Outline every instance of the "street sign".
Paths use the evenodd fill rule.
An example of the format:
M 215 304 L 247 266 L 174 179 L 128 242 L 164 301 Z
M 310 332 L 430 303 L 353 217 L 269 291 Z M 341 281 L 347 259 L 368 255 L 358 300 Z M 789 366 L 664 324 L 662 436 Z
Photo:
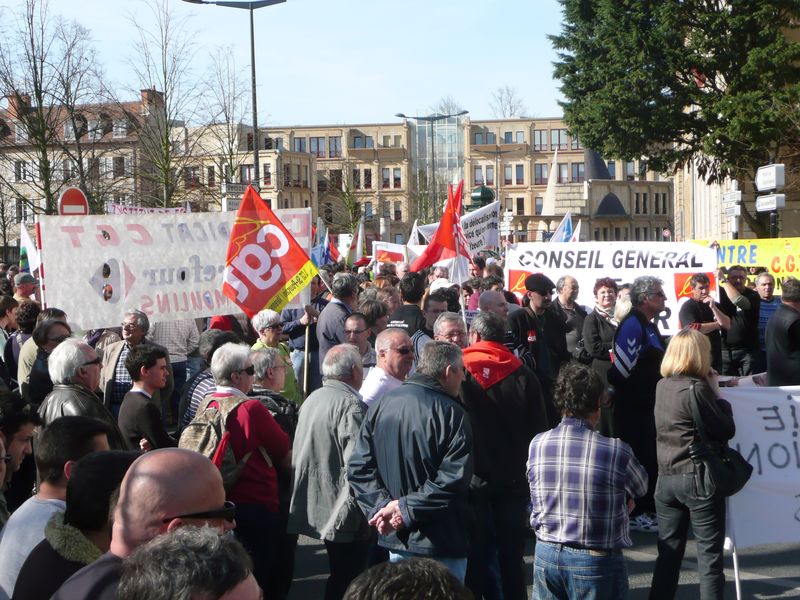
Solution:
M 726 217 L 737 217 L 741 215 L 741 207 L 737 205 L 732 206 L 724 207 L 724 213 Z
M 742 191 L 731 191 L 722 194 L 722 200 L 723 204 L 732 204 L 741 202 L 742 196 Z
M 250 184 L 242 184 L 223 182 L 222 185 L 222 193 L 228 195 L 243 195 L 249 185 Z
M 769 191 L 782 189 L 785 184 L 785 172 L 783 164 L 776 164 L 759 167 L 755 179 L 756 187 L 758 191 Z
M 80 216 L 89 214 L 89 207 L 87 198 L 83 191 L 76 187 L 68 187 L 62 193 L 59 198 L 58 203 L 59 214 L 63 216 Z
M 756 198 L 756 208 L 757 212 L 764 212 L 773 211 L 785 207 L 785 194 L 771 194 L 769 195 L 761 196 Z

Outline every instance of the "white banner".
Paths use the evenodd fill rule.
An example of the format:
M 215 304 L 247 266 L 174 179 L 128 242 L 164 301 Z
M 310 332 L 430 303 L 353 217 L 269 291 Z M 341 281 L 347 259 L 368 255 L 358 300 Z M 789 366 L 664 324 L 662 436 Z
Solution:
M 184 213 L 191 212 L 190 207 L 187 211 L 188 204 L 184 207 L 173 207 L 169 208 L 159 207 L 144 207 L 123 205 L 115 203 L 106 203 L 106 212 L 109 214 L 161 214 Z
M 772 388 L 762 387 L 723 388 L 721 395 L 732 403 L 736 427 L 736 435 L 729 445 L 737 449 L 754 468 L 752 477 L 743 490 L 729 499 L 727 533 L 738 549 L 763 544 L 796 543 L 800 538 L 800 436 L 800 387 Z
M 468 243 L 470 256 L 481 250 L 489 248 L 495 248 L 499 246 L 499 220 L 500 202 L 497 201 L 464 215 L 461 218 L 461 225 Z M 419 233 L 429 242 L 439 226 L 438 223 L 418 226 Z
M 562 275 L 571 275 L 578 280 L 580 288 L 578 303 L 590 308 L 595 305 L 593 290 L 596 279 L 610 277 L 620 283 L 630 283 L 637 277 L 650 274 L 663 280 L 663 289 L 666 295 L 666 309 L 658 318 L 659 330 L 666 335 L 672 335 L 679 330 L 678 315 L 679 307 L 689 296 L 691 289 L 688 282 L 694 273 L 704 272 L 712 279 L 712 291 L 716 289 L 714 274 L 717 264 L 716 251 L 688 242 L 585 242 L 581 243 L 522 243 L 509 246 L 506 257 L 506 288 L 518 294 L 525 294 L 524 280 L 530 274 L 540 272 L 548 276 L 555 283 Z
M 141 309 L 153 322 L 239 313 L 239 308 L 222 294 L 222 278 L 230 232 L 236 213 L 211 212 L 207 213 L 65 216 L 43 216 L 39 218 L 44 274 L 44 297 L 47 305 L 65 310 L 71 322 L 84 329 L 118 326 L 126 309 Z M 311 210 L 304 208 L 274 211 L 303 248 L 311 249 Z M 290 306 L 298 307 L 309 302 L 309 291 L 307 287 Z

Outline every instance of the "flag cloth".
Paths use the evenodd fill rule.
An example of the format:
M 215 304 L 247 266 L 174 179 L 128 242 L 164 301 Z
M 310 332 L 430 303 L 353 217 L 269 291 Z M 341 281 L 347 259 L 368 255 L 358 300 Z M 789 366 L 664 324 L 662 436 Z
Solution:
M 341 256 L 333 241 L 326 237 L 330 256 L 333 262 L 339 262 Z
M 580 240 L 580 236 L 582 221 L 582 219 L 579 219 L 579 222 L 573 233 L 571 237 L 570 242 L 579 242 Z
M 252 186 L 248 186 L 244 194 L 231 231 L 223 277 L 223 293 L 230 298 L 250 317 L 266 308 L 279 311 L 304 288 L 309 285 L 317 270 L 304 250 L 260 197 Z
M 409 239 L 408 243 L 414 245 L 419 244 L 419 237 L 420 237 L 418 229 L 418 220 L 415 219 L 413 226 L 409 235 Z
M 573 229 L 570 210 L 568 210 L 561 222 L 553 234 L 549 241 L 552 242 L 569 242 L 573 235 Z
M 361 261 L 365 257 L 364 246 L 365 240 L 363 219 L 360 219 L 354 231 L 348 253 L 346 264 L 353 265 Z
M 411 266 L 411 271 L 419 271 L 430 266 L 439 261 L 455 257 L 461 255 L 470 260 L 467 242 L 460 224 L 461 207 L 463 184 L 463 179 L 458 185 L 454 193 L 452 185 L 448 185 L 448 201 L 444 211 L 440 225 L 423 254 L 416 259 Z
M 21 224 L 20 231 L 20 268 L 22 272 L 26 272 L 33 273 L 38 270 L 41 263 L 38 251 L 30 236 L 25 226 Z M 26 260 L 23 258 L 23 250 Z

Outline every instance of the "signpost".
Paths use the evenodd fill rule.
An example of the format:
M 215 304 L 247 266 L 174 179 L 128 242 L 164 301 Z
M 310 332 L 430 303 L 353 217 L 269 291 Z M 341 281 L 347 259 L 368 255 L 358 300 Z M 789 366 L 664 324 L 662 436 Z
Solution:
M 58 206 L 59 214 L 63 216 L 84 216 L 89 214 L 89 205 L 86 196 L 82 190 L 76 187 L 68 187 L 61 194 L 58 201 Z
M 785 169 L 783 164 L 773 164 L 759 167 L 756 174 L 755 183 L 757 190 L 761 192 L 782 189 L 785 184 Z
M 776 192 L 784 188 L 785 182 L 785 169 L 783 164 L 774 164 L 763 166 L 758 168 L 755 180 L 755 184 L 758 191 L 762 192 L 767 191 Z M 770 235 L 775 239 L 778 235 L 778 214 L 777 209 L 785 207 L 785 195 L 773 193 L 768 195 L 762 196 L 756 198 L 756 208 L 757 212 L 770 212 Z
M 780 208 L 785 208 L 785 194 L 771 194 L 769 195 L 759 196 L 756 200 L 756 208 L 757 212 L 763 212 L 774 211 Z
M 735 191 L 730 191 L 722 194 L 722 200 L 723 204 L 733 204 L 740 203 L 742 198 L 742 192 L 737 190 Z

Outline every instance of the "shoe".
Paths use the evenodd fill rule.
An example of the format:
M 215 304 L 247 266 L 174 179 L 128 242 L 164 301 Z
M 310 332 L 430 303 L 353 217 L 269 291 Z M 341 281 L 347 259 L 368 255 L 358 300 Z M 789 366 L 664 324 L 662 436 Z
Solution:
M 630 519 L 630 530 L 650 533 L 658 533 L 658 525 L 655 515 L 644 513 L 636 517 Z

